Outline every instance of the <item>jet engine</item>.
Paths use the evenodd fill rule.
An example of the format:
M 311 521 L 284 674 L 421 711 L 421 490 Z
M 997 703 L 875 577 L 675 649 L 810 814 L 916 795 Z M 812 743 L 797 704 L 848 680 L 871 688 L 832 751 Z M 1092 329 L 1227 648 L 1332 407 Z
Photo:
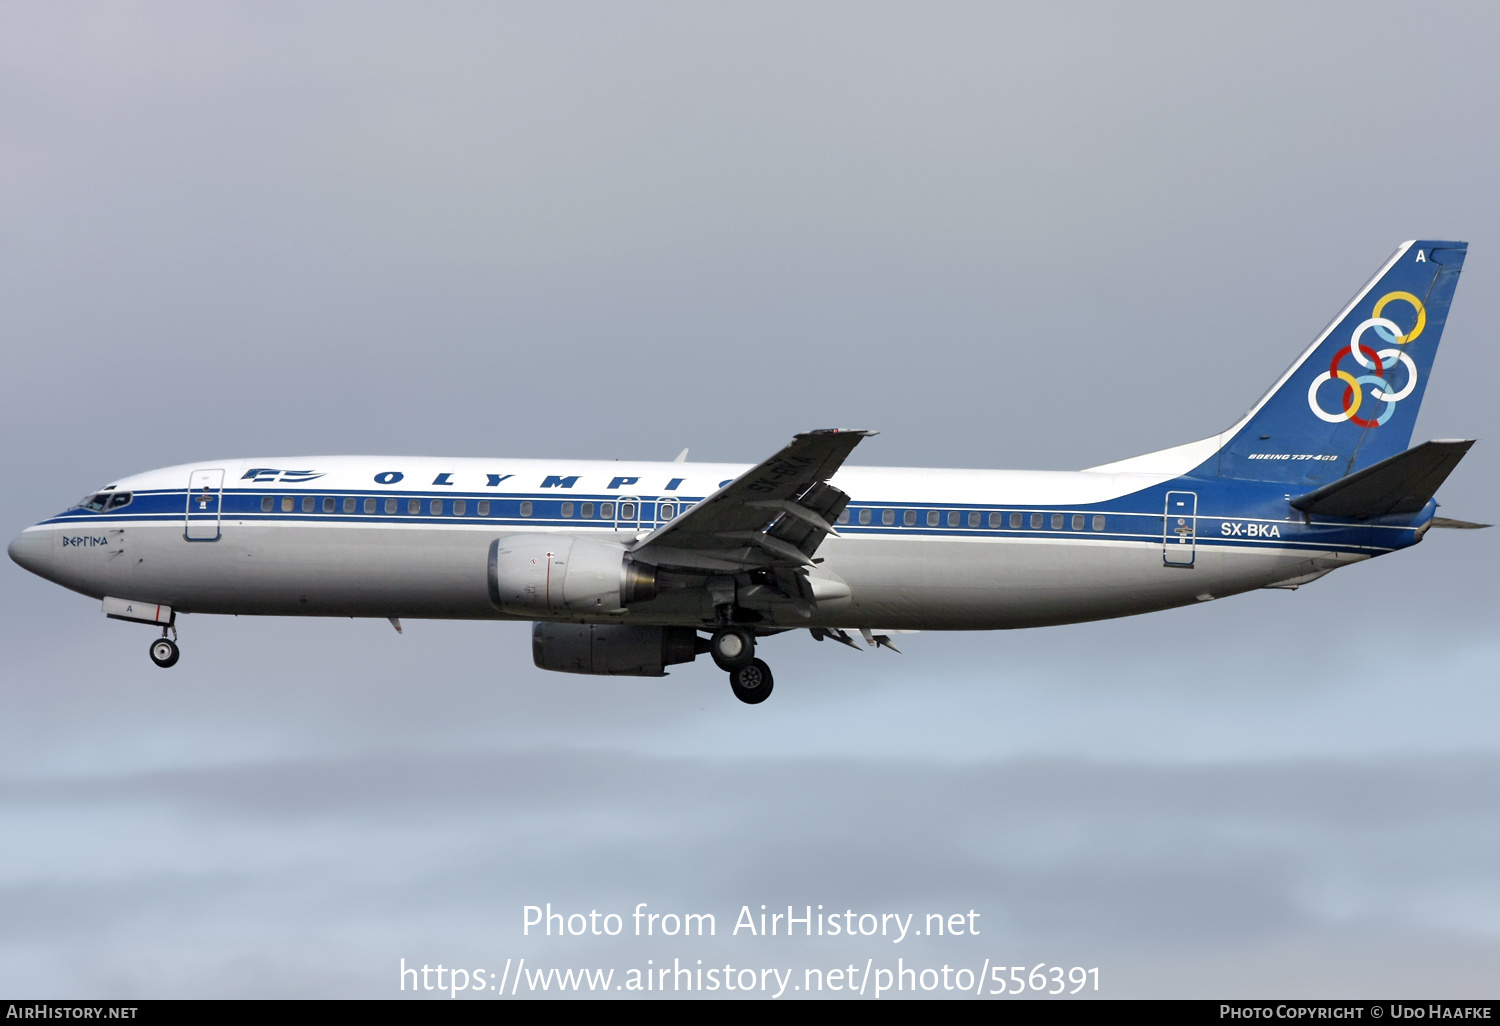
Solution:
M 557 534 L 527 534 L 500 538 L 490 544 L 488 577 L 491 599 L 500 611 L 523 616 L 620 613 L 630 603 L 648 600 L 656 595 L 655 568 L 631 561 L 621 543 Z
M 667 665 L 692 661 L 699 650 L 706 650 L 706 642 L 701 642 L 691 627 L 652 627 L 617 624 L 600 625 L 538 622 L 533 625 L 533 656 L 536 667 L 561 672 L 602 675 L 663 676 Z

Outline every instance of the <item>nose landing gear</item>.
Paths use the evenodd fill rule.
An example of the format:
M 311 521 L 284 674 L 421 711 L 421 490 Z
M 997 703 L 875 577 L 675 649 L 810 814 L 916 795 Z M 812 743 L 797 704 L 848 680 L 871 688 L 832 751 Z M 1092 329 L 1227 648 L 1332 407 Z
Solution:
M 149 650 L 150 658 L 158 667 L 168 668 L 176 664 L 180 656 L 180 649 L 176 642 L 176 631 L 173 625 L 169 624 L 163 628 L 162 636 L 151 643 Z
M 170 638 L 164 636 L 152 642 L 149 651 L 151 660 L 159 667 L 168 668 L 176 664 L 180 656 L 179 646 Z
M 748 704 L 759 704 L 769 697 L 773 688 L 773 675 L 768 665 L 760 659 L 752 659 L 748 664 L 729 672 L 730 684 L 735 697 Z

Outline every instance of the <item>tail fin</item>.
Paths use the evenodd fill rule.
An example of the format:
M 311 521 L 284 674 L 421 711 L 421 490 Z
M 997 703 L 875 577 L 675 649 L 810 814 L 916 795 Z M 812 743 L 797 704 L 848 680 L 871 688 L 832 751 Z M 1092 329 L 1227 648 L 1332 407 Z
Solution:
M 1467 249 L 1464 242 L 1414 241 L 1402 245 L 1365 287 L 1240 423 L 1226 433 L 1216 455 L 1197 469 L 1197 475 L 1264 480 L 1317 488 L 1404 451 L 1410 439 Z

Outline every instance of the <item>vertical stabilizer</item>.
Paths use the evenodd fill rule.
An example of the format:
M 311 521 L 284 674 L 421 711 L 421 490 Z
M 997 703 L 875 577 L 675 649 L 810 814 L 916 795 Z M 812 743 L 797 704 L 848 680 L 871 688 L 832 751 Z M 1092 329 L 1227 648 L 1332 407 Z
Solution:
M 1195 475 L 1285 482 L 1300 488 L 1317 488 L 1407 449 L 1468 246 L 1464 242 L 1415 241 L 1404 244 L 1246 417 L 1223 436 L 1219 450 L 1195 471 Z

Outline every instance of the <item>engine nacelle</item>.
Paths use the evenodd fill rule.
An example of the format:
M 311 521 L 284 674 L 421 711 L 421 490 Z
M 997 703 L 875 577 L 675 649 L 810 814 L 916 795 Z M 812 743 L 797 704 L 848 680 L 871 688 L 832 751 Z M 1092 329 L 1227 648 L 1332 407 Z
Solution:
M 538 622 L 533 625 L 533 656 L 536 667 L 551 671 L 600 675 L 663 676 L 667 665 L 693 661 L 700 645 L 695 631 L 688 627 L 652 627 L 616 624 L 599 625 Z
M 630 603 L 655 597 L 656 588 L 654 568 L 630 562 L 621 543 L 557 534 L 530 534 L 499 538 L 491 544 L 489 558 L 489 587 L 493 604 L 502 611 L 523 616 L 558 614 L 607 614 L 620 612 Z

